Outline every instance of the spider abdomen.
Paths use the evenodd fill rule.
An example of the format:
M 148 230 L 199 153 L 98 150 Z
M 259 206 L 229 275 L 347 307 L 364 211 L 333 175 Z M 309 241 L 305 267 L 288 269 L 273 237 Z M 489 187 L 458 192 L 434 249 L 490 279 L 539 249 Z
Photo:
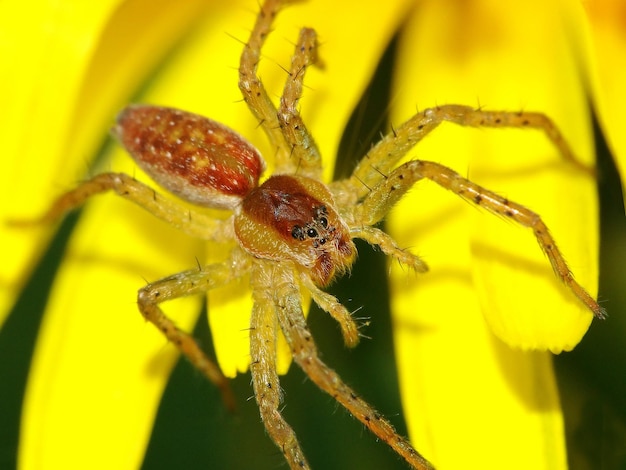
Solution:
M 142 169 L 164 188 L 189 202 L 210 207 L 233 209 L 258 183 L 259 178 L 266 166 L 259 152 L 246 140 L 228 127 L 202 116 L 172 108 L 137 105 L 126 107 L 119 115 L 112 131 Z

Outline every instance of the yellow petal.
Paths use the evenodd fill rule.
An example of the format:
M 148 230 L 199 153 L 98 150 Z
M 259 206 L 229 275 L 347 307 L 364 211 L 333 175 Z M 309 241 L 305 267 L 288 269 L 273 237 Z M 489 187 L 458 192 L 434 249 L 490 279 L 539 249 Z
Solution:
M 484 468 L 564 468 L 566 464 L 560 410 L 548 355 L 510 350 L 494 334 L 517 347 L 555 350 L 571 349 L 586 331 L 592 317 L 558 281 L 530 231 L 475 208 L 428 181 L 423 181 L 390 217 L 389 228 L 402 246 L 410 246 L 423 257 L 432 270 L 414 283 L 406 280 L 406 273 L 394 268 L 392 293 L 401 384 L 410 433 L 414 443 L 442 469 L 466 467 L 472 455 Z M 561 24 L 572 12 L 560 13 L 557 3 L 533 1 L 515 4 L 487 0 L 470 2 L 419 2 L 403 37 L 399 61 L 395 121 L 408 118 L 415 108 L 456 103 L 498 110 L 542 111 L 554 119 L 582 161 L 593 162 L 590 122 L 581 78 L 567 41 L 569 25 Z M 593 179 L 568 165 L 540 132 L 492 129 L 465 129 L 445 124 L 417 146 L 412 156 L 445 164 L 478 183 L 538 212 L 551 230 L 578 280 L 595 295 L 597 276 L 597 211 Z
M 591 46 L 586 57 L 587 61 L 586 65 L 591 69 L 591 80 L 594 103 L 597 109 L 598 117 L 606 138 L 623 180 L 626 173 L 626 135 L 623 130 L 623 111 L 626 107 L 626 90 L 624 86 L 626 82 L 626 29 L 624 24 L 625 12 L 624 2 L 619 0 L 598 0 L 583 3 L 590 22 Z
M 3 112 L 6 117 L 0 130 L 4 156 L 0 161 L 0 197 L 11 204 L 2 204 L 0 231 L 5 254 L 0 285 L 0 323 L 28 274 L 34 261 L 33 252 L 39 252 L 47 237 L 41 232 L 20 232 L 6 227 L 5 220 L 12 218 L 32 217 L 49 204 L 54 185 L 63 184 L 76 177 L 76 161 L 69 165 L 63 158 L 75 104 L 88 59 L 107 18 L 116 7 L 117 0 L 87 6 L 87 4 L 63 5 L 58 2 L 39 2 L 35 3 L 3 2 L 0 6 L 0 46 L 3 59 L 0 68 L 0 85 L 5 92 L 2 99 Z
M 4 95 L 2 103 L 5 116 L 10 116 L 0 129 L 0 137 L 4 143 L 4 158 L 0 160 L 0 196 L 11 204 L 2 205 L 0 231 L 5 256 L 0 277 L 0 323 L 49 239 L 49 230 L 17 231 L 6 227 L 5 220 L 37 217 L 48 205 L 54 196 L 83 178 L 89 158 L 96 152 L 114 115 L 149 70 L 163 55 L 176 37 L 180 36 L 203 2 L 196 0 L 160 5 L 161 14 L 146 18 L 145 12 L 155 7 L 153 2 L 112 0 L 97 2 L 1 2 L 0 7 L 0 44 L 3 60 L 0 66 L 0 85 L 11 92 Z
M 104 196 L 90 203 L 68 248 L 68 254 L 52 293 L 34 358 L 25 401 L 20 447 L 20 465 L 24 468 L 53 468 L 92 461 L 95 454 L 102 457 L 94 464 L 106 468 L 136 468 L 141 461 L 160 395 L 176 355 L 160 333 L 143 321 L 135 305 L 136 290 L 148 279 L 152 280 L 194 266 L 196 257 L 203 258 L 203 245 L 190 241 L 119 198 Z M 143 24 L 150 30 L 156 24 L 145 21 L 146 3 L 140 8 L 130 2 L 108 19 L 107 29 L 121 31 L 124 25 Z M 175 320 L 183 328 L 190 329 L 199 310 L 199 297 L 177 302 Z M 106 163 L 105 168 L 137 174 L 135 165 L 117 148 L 118 159 Z M 106 45 L 95 49 L 90 71 L 106 69 L 104 62 L 112 60 Z M 177 17 L 163 10 L 162 24 Z M 140 72 L 145 74 L 146 59 L 138 56 Z M 116 452 L 102 452 L 103 443 Z M 100 130 L 100 136 L 105 136 L 109 123 Z M 134 34 L 141 35 L 142 31 L 136 28 Z M 165 33 L 168 47 L 171 38 Z M 121 432 L 119 422 L 126 423 Z
M 56 281 L 44 319 L 31 370 L 25 399 L 20 441 L 20 468 L 76 468 L 100 455 L 90 466 L 96 468 L 138 468 L 151 431 L 150 427 L 167 377 L 177 357 L 174 346 L 168 345 L 161 333 L 141 317 L 135 303 L 136 291 L 145 284 L 145 279 L 161 278 L 163 269 L 174 272 L 188 268 L 202 248 L 163 224 L 155 226 L 150 215 L 120 199 L 103 197 L 93 201 L 75 231 Z M 177 325 L 188 330 L 192 328 L 200 307 L 201 298 L 187 298 L 175 303 L 175 318 Z M 103 452 L 103 446 L 116 451 Z M 171 246 L 184 247 L 173 251 Z

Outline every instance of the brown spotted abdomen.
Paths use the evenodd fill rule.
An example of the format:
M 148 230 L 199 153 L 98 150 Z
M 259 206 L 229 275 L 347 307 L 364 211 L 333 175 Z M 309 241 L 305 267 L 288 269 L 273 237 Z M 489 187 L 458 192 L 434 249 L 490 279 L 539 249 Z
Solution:
M 257 150 L 237 133 L 225 126 L 202 116 L 176 109 L 143 105 L 134 105 L 126 108 L 119 114 L 116 125 L 112 131 L 142 169 L 162 187 L 188 201 L 203 206 L 232 209 L 258 185 L 258 180 L 265 167 L 264 161 Z

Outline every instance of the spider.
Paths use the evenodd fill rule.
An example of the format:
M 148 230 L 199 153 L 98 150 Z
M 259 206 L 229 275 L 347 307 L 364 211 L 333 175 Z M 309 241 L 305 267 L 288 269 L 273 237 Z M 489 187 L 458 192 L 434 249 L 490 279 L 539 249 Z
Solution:
M 279 105 L 274 105 L 256 72 L 262 47 L 277 14 L 288 0 L 265 0 L 240 58 L 239 85 L 243 98 L 276 149 L 276 173 L 259 183 L 266 164 L 258 151 L 235 132 L 212 120 L 177 109 L 137 105 L 129 106 L 120 113 L 112 133 L 154 181 L 168 191 L 197 206 L 224 209 L 232 213 L 223 221 L 163 197 L 150 187 L 123 173 L 105 173 L 96 176 L 58 198 L 41 220 L 51 222 L 96 194 L 113 191 L 190 235 L 217 242 L 235 243 L 226 261 L 180 272 L 144 286 L 138 293 L 138 307 L 144 318 L 155 325 L 222 393 L 226 406 L 233 407 L 227 379 L 189 334 L 178 329 L 159 307 L 161 303 L 181 297 L 205 293 L 249 274 L 254 303 L 250 323 L 250 367 L 254 393 L 265 428 L 292 469 L 310 468 L 294 432 L 280 413 L 281 394 L 276 364 L 276 349 L 278 329 L 284 334 L 294 359 L 315 384 L 329 394 L 414 468 L 431 469 L 430 463 L 376 411 L 321 360 L 302 311 L 303 295 L 308 295 L 339 323 L 345 344 L 354 348 L 360 340 L 359 324 L 339 300 L 322 289 L 351 268 L 357 254 L 353 239 L 359 238 L 380 248 L 384 253 L 417 272 L 428 270 L 422 259 L 399 247 L 391 237 L 375 226 L 417 181 L 426 178 L 476 205 L 532 230 L 555 272 L 576 297 L 598 318 L 604 318 L 604 310 L 575 280 L 542 219 L 528 209 L 475 184 L 449 168 L 430 161 L 414 160 L 398 165 L 399 160 L 425 136 L 446 120 L 465 126 L 536 128 L 545 132 L 566 160 L 581 167 L 553 122 L 542 113 L 487 111 L 459 105 L 447 105 L 423 110 L 381 139 L 360 161 L 349 178 L 327 184 L 321 181 L 321 156 L 298 111 L 306 69 L 317 61 L 317 41 L 314 29 L 304 28 L 300 33 Z

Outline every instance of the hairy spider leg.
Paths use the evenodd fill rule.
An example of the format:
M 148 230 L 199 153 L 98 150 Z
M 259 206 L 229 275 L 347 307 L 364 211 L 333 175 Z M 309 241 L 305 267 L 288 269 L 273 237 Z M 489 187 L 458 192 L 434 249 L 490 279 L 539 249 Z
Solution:
M 381 230 L 363 223 L 365 221 L 360 219 L 355 221 L 355 225 L 350 227 L 350 232 L 352 237 L 361 239 L 367 242 L 371 245 L 378 246 L 385 254 L 394 258 L 403 265 L 407 266 L 419 273 L 423 273 L 429 271 L 426 263 L 417 256 L 404 249 L 400 248 L 392 237 Z
M 313 138 L 308 131 L 301 117 L 297 107 L 302 91 L 305 72 L 307 67 L 317 62 L 317 34 L 312 28 L 302 28 L 295 49 L 290 70 L 285 85 L 278 112 L 278 117 L 283 132 L 291 150 L 291 158 L 297 162 L 298 168 L 298 173 L 307 176 L 317 179 L 321 179 L 321 156 Z
M 321 171 L 321 159 L 313 139 L 308 132 L 297 109 L 297 104 L 301 96 L 306 67 L 317 61 L 317 40 L 315 31 L 309 28 L 303 28 L 295 48 L 291 66 L 284 88 L 284 94 L 278 110 L 271 100 L 257 72 L 263 44 L 270 31 L 273 20 L 283 6 L 293 2 L 277 0 L 269 0 L 263 4 L 254 27 L 241 55 L 239 71 L 239 87 L 246 103 L 268 136 L 271 144 L 278 150 L 275 156 L 276 173 L 293 168 L 292 159 L 297 158 L 302 168 L 301 174 L 318 178 Z
M 36 220 L 18 221 L 11 221 L 12 225 L 19 226 L 27 226 L 54 222 L 61 218 L 64 214 L 80 206 L 91 197 L 108 191 L 112 191 L 136 204 L 163 221 L 189 235 L 201 239 L 222 242 L 231 240 L 232 236 L 228 236 L 231 231 L 232 222 L 228 220 L 219 220 L 204 213 L 187 208 L 174 201 L 164 197 L 150 187 L 123 173 L 114 173 L 110 172 L 97 175 L 58 197 L 45 214 Z
M 226 406 L 231 410 L 235 408 L 235 402 L 227 380 L 217 365 L 208 358 L 191 335 L 179 329 L 175 325 L 163 312 L 159 306 L 163 302 L 191 295 L 202 294 L 209 290 L 222 286 L 247 273 L 250 268 L 249 258 L 240 249 L 234 249 L 229 260 L 223 263 L 210 265 L 172 275 L 149 284 L 138 291 L 138 307 L 145 319 L 153 324 L 189 359 L 191 363 L 219 388 Z
M 495 214 L 508 218 L 533 231 L 539 245 L 549 259 L 555 273 L 561 280 L 593 313 L 598 318 L 605 318 L 606 312 L 575 279 L 548 228 L 539 215 L 527 208 L 474 183 L 452 170 L 438 163 L 428 161 L 414 160 L 402 165 L 393 171 L 367 195 L 357 209 L 358 217 L 366 224 L 372 224 L 382 219 L 395 203 L 418 181 L 424 178 L 428 179 L 463 198 Z
M 264 426 L 271 438 L 282 452 L 291 469 L 306 469 L 310 467 L 298 442 L 295 432 L 282 416 L 279 409 L 282 401 L 282 395 L 276 365 L 276 355 L 278 326 L 275 303 L 272 294 L 272 289 L 268 289 L 275 281 L 275 276 L 272 268 L 276 265 L 259 260 L 253 268 L 251 280 L 254 302 L 251 319 L 250 336 L 250 346 L 251 360 L 250 369 L 255 397 Z
M 245 101 L 267 135 L 272 145 L 278 150 L 275 157 L 277 166 L 281 162 L 289 162 L 287 153 L 289 149 L 279 124 L 276 107 L 270 98 L 257 73 L 261 55 L 261 49 L 271 29 L 271 25 L 282 5 L 282 1 L 266 1 L 262 5 L 249 39 L 245 45 L 240 58 L 239 75 L 239 87 Z
M 400 455 L 415 469 L 424 470 L 432 468 L 428 461 L 418 453 L 406 439 L 398 434 L 390 422 L 359 396 L 347 385 L 343 381 L 335 371 L 330 368 L 319 358 L 318 351 L 303 314 L 301 303 L 301 295 L 292 273 L 276 265 L 276 269 L 283 269 L 283 272 L 275 276 L 273 295 L 278 321 L 296 362 L 316 385 L 340 403 L 375 435 Z
M 313 300 L 320 308 L 328 313 L 339 323 L 344 341 L 345 345 L 351 348 L 355 347 L 358 343 L 360 338 L 357 324 L 349 311 L 339 302 L 337 298 L 330 294 L 323 291 L 317 287 L 309 275 L 302 273 L 300 277 L 304 286 L 309 290 Z
M 578 159 L 552 120 L 543 114 L 534 112 L 486 111 L 463 105 L 444 105 L 433 108 L 429 108 L 420 112 L 386 135 L 372 148 L 358 164 L 350 178 L 346 182 L 339 183 L 339 187 L 346 190 L 345 198 L 353 190 L 352 199 L 360 200 L 374 187 L 384 179 L 407 152 L 444 121 L 451 122 L 468 127 L 530 128 L 542 130 L 559 151 L 564 160 L 583 171 L 593 175 L 595 171 Z

